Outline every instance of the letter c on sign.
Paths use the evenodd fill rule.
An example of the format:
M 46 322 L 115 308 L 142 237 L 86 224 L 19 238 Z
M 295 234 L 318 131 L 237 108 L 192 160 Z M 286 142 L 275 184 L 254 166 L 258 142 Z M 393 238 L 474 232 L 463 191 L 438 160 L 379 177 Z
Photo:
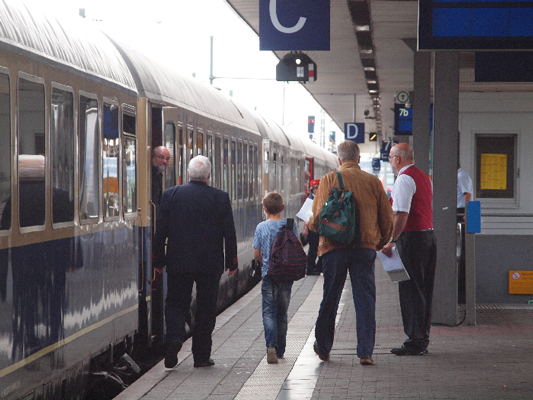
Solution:
M 277 9 L 276 0 L 270 0 L 269 8 L 270 16 L 272 23 L 277 30 L 283 33 L 289 34 L 297 32 L 302 29 L 306 21 L 306 17 L 300 17 L 296 25 L 292 27 L 284 27 L 279 21 L 277 14 Z

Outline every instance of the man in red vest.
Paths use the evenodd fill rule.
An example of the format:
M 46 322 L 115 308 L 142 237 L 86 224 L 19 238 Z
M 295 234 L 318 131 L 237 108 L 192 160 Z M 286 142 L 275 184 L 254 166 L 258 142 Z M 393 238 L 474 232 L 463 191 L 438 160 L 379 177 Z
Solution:
M 399 282 L 399 295 L 404 331 L 408 337 L 401 347 L 391 349 L 392 354 L 400 355 L 422 355 L 427 353 L 431 321 L 431 311 L 437 252 L 437 242 L 433 227 L 432 200 L 432 184 L 428 176 L 414 165 L 414 153 L 409 145 L 403 143 L 393 146 L 390 151 L 389 160 L 392 169 L 397 178 L 392 190 L 391 202 L 394 213 L 394 225 L 390 241 L 381 251 L 390 257 L 395 246 L 404 265 L 410 276 L 410 280 Z

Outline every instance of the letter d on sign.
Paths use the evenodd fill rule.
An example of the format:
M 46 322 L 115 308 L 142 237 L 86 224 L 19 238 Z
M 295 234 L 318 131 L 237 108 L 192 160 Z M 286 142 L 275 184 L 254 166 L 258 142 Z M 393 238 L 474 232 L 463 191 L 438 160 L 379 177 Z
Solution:
M 364 123 L 344 123 L 345 140 L 350 140 L 356 143 L 364 143 L 365 141 Z

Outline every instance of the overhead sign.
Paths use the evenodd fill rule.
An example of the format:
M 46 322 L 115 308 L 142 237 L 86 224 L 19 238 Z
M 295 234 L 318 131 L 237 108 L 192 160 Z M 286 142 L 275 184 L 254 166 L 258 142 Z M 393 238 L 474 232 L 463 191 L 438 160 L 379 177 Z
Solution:
M 345 123 L 344 126 L 345 139 L 350 140 L 356 143 L 364 143 L 365 141 L 364 123 Z
M 380 158 L 372 158 L 372 164 L 373 172 L 379 172 L 381 168 L 381 162 Z
M 393 145 L 397 143 L 398 142 L 392 141 L 383 140 L 382 142 L 382 146 L 380 152 L 380 159 L 383 161 L 388 161 L 389 154 L 391 149 Z
M 404 104 L 409 102 L 410 98 L 409 93 L 405 91 L 401 91 L 396 93 L 396 100 L 400 103 Z
M 313 82 L 316 80 L 317 74 L 317 66 L 310 57 L 303 53 L 299 52 L 292 52 L 285 55 L 276 67 L 276 81 L 288 81 Z
M 260 50 L 282 50 L 286 51 L 303 50 L 330 50 L 330 0 L 260 0 L 259 30 Z
M 408 108 L 403 104 L 395 104 L 395 135 L 412 135 L 413 125 L 413 108 Z

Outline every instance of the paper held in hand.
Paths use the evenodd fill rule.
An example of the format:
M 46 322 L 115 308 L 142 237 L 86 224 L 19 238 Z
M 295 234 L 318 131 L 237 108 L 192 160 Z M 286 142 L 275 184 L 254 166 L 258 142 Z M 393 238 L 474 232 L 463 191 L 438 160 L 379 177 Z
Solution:
M 306 222 L 308 222 L 310 218 L 313 214 L 312 208 L 313 200 L 308 198 L 307 198 L 300 210 L 296 215 L 299 218 L 305 221 Z
M 380 251 L 377 252 L 384 269 L 388 274 L 392 282 L 396 282 L 408 280 L 410 279 L 408 272 L 405 269 L 397 251 L 396 252 L 396 247 L 392 247 L 392 258 L 387 256 Z

